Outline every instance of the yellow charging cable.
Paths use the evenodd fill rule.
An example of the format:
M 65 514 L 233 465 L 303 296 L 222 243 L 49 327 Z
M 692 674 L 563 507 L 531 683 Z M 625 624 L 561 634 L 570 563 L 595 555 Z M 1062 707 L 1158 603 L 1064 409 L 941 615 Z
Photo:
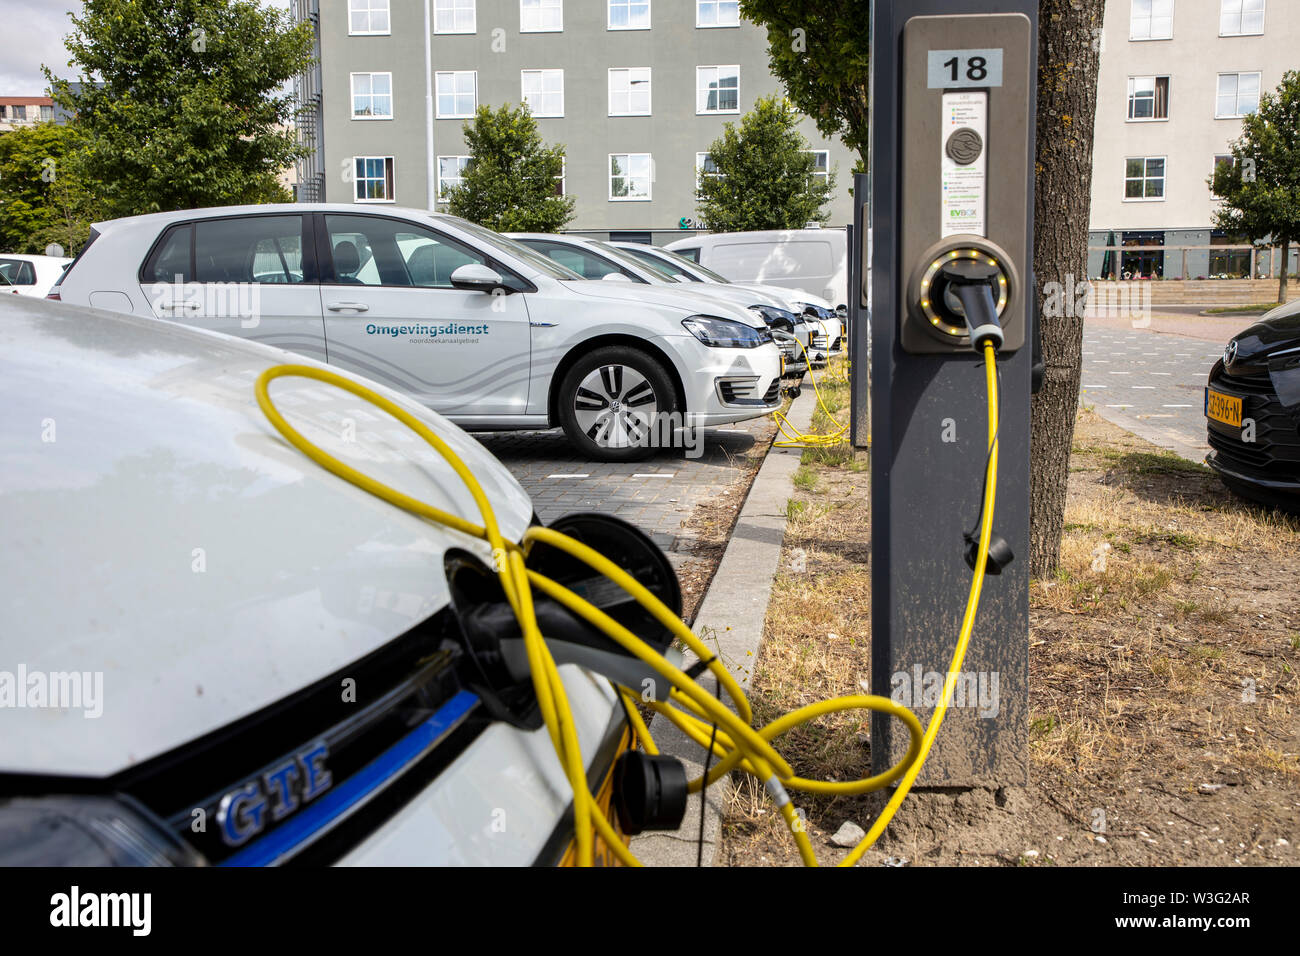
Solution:
M 806 830 L 786 787 L 824 794 L 859 794 L 902 780 L 878 821 L 842 865 L 853 865 L 878 838 L 910 788 L 937 733 L 953 690 L 974 622 L 991 532 L 996 475 L 996 370 L 993 349 L 986 347 L 991 442 L 978 559 L 965 616 L 941 702 L 924 733 L 916 716 L 900 704 L 879 695 L 849 695 L 804 706 L 759 729 L 752 727 L 753 712 L 741 688 L 716 655 L 667 607 L 623 569 L 584 544 L 551 529 L 529 526 L 518 543 L 505 541 L 486 493 L 459 456 L 429 427 L 405 409 L 367 387 L 331 371 L 306 365 L 281 365 L 264 370 L 255 384 L 256 401 L 268 420 L 287 441 L 325 469 L 394 506 L 488 543 L 505 596 L 520 624 L 539 709 L 558 758 L 573 791 L 575 838 L 579 865 L 592 865 L 597 834 L 625 865 L 640 865 L 606 818 L 590 789 L 571 711 L 559 671 L 541 633 L 533 608 L 533 589 L 561 603 L 663 677 L 669 689 L 668 699 L 651 705 L 707 749 L 711 732 L 716 725 L 713 753 L 719 760 L 707 775 L 689 783 L 695 793 L 737 768 L 761 780 L 790 828 L 805 864 L 818 865 Z M 393 489 L 327 454 L 292 427 L 270 399 L 269 384 L 280 377 L 302 377 L 334 385 L 388 413 L 433 446 L 467 487 L 484 522 L 481 526 Z M 854 782 L 820 781 L 799 778 L 770 742 L 796 726 L 826 714 L 850 710 L 873 710 L 899 718 L 910 731 L 909 747 L 903 758 L 886 772 Z M 732 702 L 734 711 L 621 624 L 562 585 L 526 567 L 525 555 L 538 541 L 566 552 L 621 587 L 702 661 Z M 634 705 L 628 713 L 648 753 L 658 752 Z M 626 699 L 634 701 L 628 688 L 616 688 Z
M 845 435 L 849 427 L 847 423 L 840 426 L 833 432 L 826 435 L 802 433 L 781 411 L 774 411 L 773 416 L 783 437 L 773 442 L 776 447 L 797 448 L 828 447 L 837 445 L 845 441 Z M 808 372 L 819 407 L 831 422 L 835 421 L 834 416 L 826 406 L 819 389 L 816 375 L 813 370 L 811 360 L 803 344 L 796 337 L 795 342 L 803 352 Z M 830 367 L 829 353 L 826 367 Z

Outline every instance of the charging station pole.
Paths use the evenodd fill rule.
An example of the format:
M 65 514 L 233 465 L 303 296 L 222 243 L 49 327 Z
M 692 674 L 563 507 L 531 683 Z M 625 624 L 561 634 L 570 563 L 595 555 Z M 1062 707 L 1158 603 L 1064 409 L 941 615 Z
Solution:
M 974 285 L 995 304 L 1006 339 L 997 357 L 1001 380 L 998 477 L 993 527 L 1015 555 L 1000 574 L 987 576 L 961 678 L 918 785 L 954 787 L 1022 785 L 1027 782 L 1029 474 L 1034 166 L 1035 95 L 1037 78 L 1037 0 L 874 0 L 871 25 L 872 109 L 870 176 L 857 179 L 859 236 L 855 308 L 854 339 L 854 373 L 853 441 L 863 445 L 869 406 L 872 491 L 872 692 L 906 703 L 926 723 L 934 709 L 954 649 L 971 582 L 964 536 L 977 521 L 987 459 L 987 402 L 983 359 L 971 349 L 963 304 L 975 302 Z M 871 730 L 872 773 L 881 773 L 904 756 L 909 735 L 900 722 L 876 713 Z

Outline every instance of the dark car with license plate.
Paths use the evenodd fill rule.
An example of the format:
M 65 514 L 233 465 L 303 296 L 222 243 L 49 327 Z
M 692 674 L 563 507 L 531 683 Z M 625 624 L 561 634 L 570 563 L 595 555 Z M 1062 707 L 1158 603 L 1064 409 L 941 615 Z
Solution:
M 1210 453 L 1205 461 L 1233 492 L 1260 503 L 1300 513 L 1300 300 L 1273 310 L 1232 339 L 1211 371 L 1204 397 Z

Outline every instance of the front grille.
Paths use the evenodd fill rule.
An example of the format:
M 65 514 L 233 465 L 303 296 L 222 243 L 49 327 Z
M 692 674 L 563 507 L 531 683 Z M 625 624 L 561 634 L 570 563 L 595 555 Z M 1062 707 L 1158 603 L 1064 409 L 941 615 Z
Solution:
M 312 804 L 305 802 L 276 822 L 270 811 L 280 803 L 262 775 L 323 743 L 328 749 L 327 766 L 332 781 L 322 797 L 335 790 L 425 722 L 463 689 L 455 669 L 460 653 L 454 614 L 448 607 L 400 637 L 350 666 L 248 717 L 131 770 L 112 782 L 115 789 L 133 796 L 167 822 L 170 829 L 201 852 L 211 862 L 218 863 L 255 846 Z M 267 800 L 265 828 L 239 847 L 231 847 L 222 838 L 217 816 L 222 797 L 259 780 Z M 465 721 L 438 745 L 437 761 L 423 758 L 408 769 L 422 778 L 418 788 L 401 787 L 409 800 L 484 727 L 481 709 L 474 705 Z M 339 829 L 354 845 L 401 806 L 377 797 L 356 810 Z M 314 861 L 328 862 L 349 850 L 331 829 L 328 835 L 308 834 Z M 396 778 L 383 784 L 395 788 L 403 781 Z
M 717 379 L 716 386 L 719 399 L 726 405 L 770 405 L 778 402 L 780 391 L 780 380 L 775 378 L 761 397 L 757 391 L 758 376 L 733 376 Z
M 780 392 L 780 382 L 777 378 L 771 384 L 768 389 L 764 394 L 763 400 L 765 404 L 774 404 L 779 400 Z
M 1207 420 L 1207 441 L 1224 466 L 1261 479 L 1294 479 L 1300 476 L 1300 431 L 1294 418 L 1282 407 L 1268 378 L 1232 376 L 1217 368 L 1210 384 L 1215 391 L 1241 398 L 1243 423 L 1248 419 L 1254 420 L 1254 441 L 1248 442 L 1241 440 L 1248 430 Z
M 815 348 L 826 349 L 828 337 L 826 333 L 820 332 L 811 334 L 810 345 Z

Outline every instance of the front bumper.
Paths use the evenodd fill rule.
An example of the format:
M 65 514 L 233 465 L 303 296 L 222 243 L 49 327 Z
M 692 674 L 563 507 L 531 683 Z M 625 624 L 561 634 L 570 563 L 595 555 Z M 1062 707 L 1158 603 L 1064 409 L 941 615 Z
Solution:
M 1268 503 L 1292 507 L 1300 502 L 1300 428 L 1279 401 L 1268 376 L 1240 376 L 1227 374 L 1220 360 L 1212 370 L 1208 386 L 1215 391 L 1241 400 L 1243 427 L 1233 426 L 1207 418 L 1207 442 L 1212 448 L 1205 462 L 1232 488 L 1245 496 Z M 1252 429 L 1244 427 L 1249 421 Z
M 691 336 L 674 336 L 666 340 L 679 357 L 686 402 L 685 427 L 701 427 L 743 421 L 768 414 L 780 406 L 781 351 L 774 342 L 752 349 L 707 347 Z

